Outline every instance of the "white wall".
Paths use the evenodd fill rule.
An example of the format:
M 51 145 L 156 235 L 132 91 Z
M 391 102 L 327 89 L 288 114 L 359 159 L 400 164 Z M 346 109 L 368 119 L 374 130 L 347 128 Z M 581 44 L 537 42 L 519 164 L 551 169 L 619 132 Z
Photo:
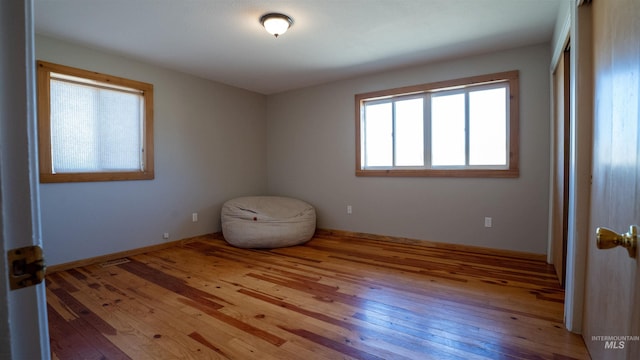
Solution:
M 173 240 L 220 231 L 219 209 L 225 200 L 239 195 L 262 194 L 266 191 L 266 98 L 262 95 L 82 47 L 41 36 L 36 36 L 36 58 L 66 65 L 152 83 L 154 87 L 155 179 L 148 181 L 46 184 L 41 185 L 42 226 L 47 263 L 53 265 L 156 244 L 164 242 L 161 234 L 168 232 Z M 199 222 L 192 223 L 191 212 L 199 212 Z
M 300 197 L 317 207 L 319 227 L 520 251 L 543 254 L 547 247 L 549 152 L 549 43 L 535 46 L 382 73 L 275 95 L 267 97 L 268 189 L 270 193 Z M 409 178 L 364 178 L 355 176 L 355 94 L 397 87 L 458 78 L 508 70 L 520 70 L 520 177 L 515 179 Z M 484 216 L 493 217 L 493 228 L 484 228 Z M 346 215 L 346 205 L 353 205 L 353 215 Z

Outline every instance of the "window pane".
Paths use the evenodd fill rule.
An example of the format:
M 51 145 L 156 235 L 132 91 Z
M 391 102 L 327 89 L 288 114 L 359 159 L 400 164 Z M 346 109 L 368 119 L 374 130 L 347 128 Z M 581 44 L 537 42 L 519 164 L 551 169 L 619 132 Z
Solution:
M 423 98 L 399 101 L 395 103 L 395 117 L 396 163 L 397 166 L 420 166 L 424 165 L 424 143 L 423 139 L 424 135 L 423 126 Z
M 365 157 L 364 161 L 365 167 L 378 166 L 392 166 L 393 157 L 392 154 L 392 138 L 393 134 L 392 125 L 392 108 L 391 103 L 382 103 L 384 104 L 365 105 Z
M 96 95 L 92 88 L 52 80 L 50 85 L 51 97 L 51 124 L 51 140 L 53 168 L 54 172 L 77 172 L 89 169 L 95 172 L 96 166 L 96 148 L 94 142 L 96 135 L 96 119 L 94 110 L 96 106 Z
M 99 106 L 101 139 L 100 144 L 100 161 L 102 169 L 116 170 L 141 169 L 141 137 L 142 97 L 138 95 L 102 89 L 100 93 L 100 99 Z
M 51 124 L 52 165 L 54 173 L 141 170 L 142 96 L 56 80 L 50 80 Z
M 432 154 L 432 166 L 454 166 L 465 165 L 465 94 L 456 94 L 454 95 L 447 95 L 433 96 L 431 101 L 432 105 L 431 113 L 432 131 L 432 146 L 431 150 Z
M 470 153 L 470 157 L 469 161 L 470 165 L 505 165 L 507 164 L 506 91 L 505 87 L 487 90 L 475 91 L 469 93 L 469 116 L 470 136 L 469 141 Z

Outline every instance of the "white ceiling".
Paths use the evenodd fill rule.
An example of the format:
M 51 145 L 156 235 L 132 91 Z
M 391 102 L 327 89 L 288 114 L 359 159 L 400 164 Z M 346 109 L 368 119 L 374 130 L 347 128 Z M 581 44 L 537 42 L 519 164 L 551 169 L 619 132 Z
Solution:
M 35 25 L 37 33 L 89 46 L 264 94 L 270 94 L 389 69 L 550 41 L 561 1 L 566 0 L 254 0 L 35 0 Z M 276 39 L 264 30 L 257 19 L 267 12 L 282 12 L 294 18 L 294 24 L 288 32 Z

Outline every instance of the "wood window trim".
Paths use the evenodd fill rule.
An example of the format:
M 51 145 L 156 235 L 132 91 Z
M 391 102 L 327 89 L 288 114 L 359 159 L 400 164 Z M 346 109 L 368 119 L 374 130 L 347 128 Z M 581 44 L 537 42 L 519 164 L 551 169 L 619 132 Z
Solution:
M 355 175 L 359 177 L 458 177 L 477 178 L 481 177 L 492 178 L 519 178 L 519 70 L 509 71 L 450 80 L 365 93 L 355 95 L 355 108 L 356 160 Z M 505 169 L 374 169 L 362 169 L 361 124 L 362 106 L 365 100 L 403 95 L 424 93 L 451 88 L 484 84 L 505 81 L 509 83 L 509 167 Z
M 40 181 L 42 183 L 114 181 L 139 180 L 149 180 L 154 179 L 154 167 L 153 118 L 153 85 L 147 83 L 52 63 L 44 61 L 36 61 L 37 85 L 38 129 L 38 146 Z M 144 98 L 144 134 L 143 138 L 144 158 L 144 169 L 140 171 L 100 172 L 53 173 L 51 142 L 50 109 L 50 83 L 52 73 L 64 74 L 115 85 L 140 90 Z

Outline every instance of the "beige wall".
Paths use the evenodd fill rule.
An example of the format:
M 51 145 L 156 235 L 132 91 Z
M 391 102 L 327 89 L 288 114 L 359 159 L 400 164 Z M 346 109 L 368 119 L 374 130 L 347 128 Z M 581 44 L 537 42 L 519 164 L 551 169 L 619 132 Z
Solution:
M 544 254 L 547 248 L 549 161 L 549 43 L 525 48 L 392 71 L 270 96 L 267 99 L 268 189 L 270 193 L 299 197 L 317 206 L 319 227 L 513 250 Z M 358 93 L 503 71 L 520 70 L 520 170 L 521 176 L 515 179 L 405 178 L 355 178 L 355 114 L 354 95 Z M 493 228 L 484 228 L 485 215 L 493 218 Z M 346 215 L 346 205 L 353 205 L 353 215 Z
M 36 58 L 152 83 L 155 87 L 155 157 L 156 179 L 151 181 L 61 184 L 40 185 L 43 235 L 48 264 L 52 265 L 162 243 L 162 233 L 169 232 L 172 240 L 219 231 L 219 209 L 224 201 L 235 196 L 267 193 L 300 197 L 317 207 L 319 227 L 539 253 L 545 253 L 547 232 L 549 157 L 549 85 L 548 80 L 549 48 L 547 44 L 383 73 L 270 96 L 262 95 L 41 36 L 36 36 Z M 370 91 L 514 69 L 520 70 L 521 96 L 521 177 L 516 179 L 370 178 L 355 178 L 354 94 Z M 484 228 L 484 216 L 493 217 L 493 228 Z M 200 222 L 191 223 L 191 212 L 199 212 Z M 346 215 L 346 205 L 353 205 L 353 215 Z
M 152 83 L 154 87 L 155 125 L 155 179 L 150 181 L 49 184 L 41 184 L 42 229 L 48 265 L 52 265 L 166 242 L 161 235 L 168 231 L 171 241 L 220 230 L 219 209 L 224 201 L 235 196 L 250 194 L 263 194 L 266 190 L 266 97 L 262 95 L 82 47 L 40 36 L 36 36 L 36 58 L 66 65 Z M 191 212 L 199 212 L 199 221 L 195 224 L 191 220 Z

